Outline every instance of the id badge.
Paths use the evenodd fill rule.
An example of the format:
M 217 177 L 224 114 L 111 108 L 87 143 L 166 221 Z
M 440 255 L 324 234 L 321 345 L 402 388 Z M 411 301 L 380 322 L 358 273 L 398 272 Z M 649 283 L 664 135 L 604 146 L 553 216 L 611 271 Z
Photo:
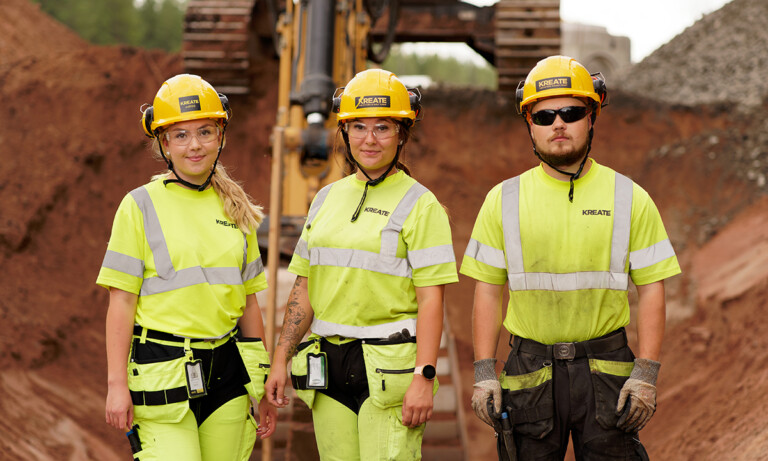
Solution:
M 312 353 L 307 354 L 307 389 L 327 389 L 328 384 L 327 357 L 325 353 L 321 352 L 316 354 Z
M 195 398 L 205 396 L 207 393 L 205 382 L 202 371 L 202 364 L 201 360 L 193 360 L 195 361 L 186 362 L 186 373 L 188 393 L 190 398 Z

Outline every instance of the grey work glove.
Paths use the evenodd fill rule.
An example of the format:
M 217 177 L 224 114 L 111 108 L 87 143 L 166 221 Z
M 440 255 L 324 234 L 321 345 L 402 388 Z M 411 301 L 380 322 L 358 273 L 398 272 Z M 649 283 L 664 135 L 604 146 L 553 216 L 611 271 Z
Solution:
M 492 399 L 494 411 L 500 413 L 502 404 L 500 383 L 495 373 L 495 368 L 496 358 L 478 360 L 474 362 L 474 378 L 475 382 L 471 405 L 477 417 L 487 424 L 493 427 L 492 419 L 488 412 L 488 401 Z
M 624 384 L 620 392 L 616 413 L 621 415 L 617 423 L 618 428 L 630 433 L 639 432 L 649 421 L 656 410 L 656 384 L 660 363 L 649 359 L 637 358 L 634 362 L 634 367 L 629 378 Z M 624 408 L 626 403 L 628 408 Z

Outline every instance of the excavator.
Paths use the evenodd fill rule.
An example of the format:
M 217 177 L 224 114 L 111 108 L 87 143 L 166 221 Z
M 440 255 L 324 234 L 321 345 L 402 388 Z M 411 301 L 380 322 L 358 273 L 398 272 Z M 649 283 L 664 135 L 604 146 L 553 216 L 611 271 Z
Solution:
M 271 350 L 275 335 L 279 265 L 282 257 L 289 257 L 300 234 L 311 200 L 319 189 L 344 175 L 335 151 L 336 121 L 331 109 L 332 95 L 358 72 L 384 61 L 394 43 L 411 42 L 454 42 L 465 43 L 496 68 L 498 73 L 498 92 L 504 97 L 513 96 L 518 83 L 541 58 L 561 52 L 559 0 L 500 0 L 492 6 L 479 6 L 457 0 L 188 0 L 185 17 L 182 55 L 186 71 L 201 76 L 230 98 L 257 92 L 267 68 L 278 68 L 278 96 L 276 118 L 271 137 L 272 149 L 271 186 L 268 222 L 265 248 L 270 285 L 266 308 L 265 334 Z M 453 343 L 449 331 L 436 368 L 451 371 L 449 376 L 438 375 L 445 396 L 452 387 L 454 398 L 435 402 L 436 419 L 427 426 L 423 450 L 424 459 L 466 459 L 467 438 L 460 399 L 461 389 Z M 269 438 L 261 447 L 261 460 L 274 459 L 272 443 Z M 297 455 L 286 448 L 285 459 L 297 459 Z M 440 411 L 450 416 L 440 418 Z

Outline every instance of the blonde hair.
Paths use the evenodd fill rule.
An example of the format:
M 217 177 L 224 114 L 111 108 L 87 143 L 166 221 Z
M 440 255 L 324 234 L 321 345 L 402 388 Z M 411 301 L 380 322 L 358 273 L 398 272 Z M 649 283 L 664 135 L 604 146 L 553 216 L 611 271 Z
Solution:
M 248 234 L 257 230 L 264 218 L 263 207 L 253 203 L 252 199 L 244 190 L 239 182 L 231 178 L 223 164 L 218 162 L 211 180 L 211 185 L 221 200 L 225 213 L 238 227 L 243 233 Z M 165 179 L 170 176 L 171 171 L 167 170 L 162 173 L 154 175 L 151 180 Z M 156 138 L 152 142 L 152 149 L 158 159 L 162 159 Z

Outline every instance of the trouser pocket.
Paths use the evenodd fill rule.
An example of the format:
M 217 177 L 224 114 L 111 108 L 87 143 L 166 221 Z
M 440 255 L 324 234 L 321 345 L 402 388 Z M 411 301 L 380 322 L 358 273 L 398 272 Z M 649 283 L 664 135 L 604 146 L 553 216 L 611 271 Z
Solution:
M 308 362 L 308 356 L 310 353 L 315 354 L 319 354 L 321 350 L 320 344 L 320 338 L 313 338 L 308 341 L 300 343 L 297 347 L 297 353 L 292 357 L 291 370 L 291 376 L 292 384 L 297 395 L 301 400 L 305 402 L 310 409 L 313 407 L 316 390 L 307 388 Z
M 594 389 L 596 419 L 600 426 L 606 429 L 615 429 L 620 415 L 616 415 L 616 408 L 620 391 L 625 382 L 631 373 L 634 365 L 634 361 L 601 360 L 603 359 L 589 358 L 589 364 L 592 384 Z
M 409 342 L 393 344 L 380 344 L 364 342 L 362 346 L 370 397 L 372 404 L 381 409 L 402 406 L 404 396 L 413 379 L 417 347 L 415 342 Z M 437 391 L 438 383 L 435 378 L 433 388 L 433 395 Z
M 128 385 L 134 405 L 134 414 L 136 419 L 150 419 L 158 422 L 175 423 L 181 421 L 189 407 L 187 400 L 189 399 L 185 370 L 185 364 L 192 358 L 185 353 L 183 348 L 155 344 L 148 341 L 144 344 L 134 341 L 132 354 L 133 360 L 128 363 Z
M 510 416 L 516 432 L 529 437 L 537 439 L 543 438 L 551 432 L 554 426 L 554 410 L 552 370 L 552 363 L 543 358 L 523 353 L 516 355 L 510 354 L 500 377 L 503 406 L 510 411 Z
M 251 338 L 241 338 L 236 343 L 248 377 L 250 380 L 245 386 L 249 395 L 260 402 L 265 393 L 264 385 L 268 375 L 270 367 L 269 356 L 261 339 Z

